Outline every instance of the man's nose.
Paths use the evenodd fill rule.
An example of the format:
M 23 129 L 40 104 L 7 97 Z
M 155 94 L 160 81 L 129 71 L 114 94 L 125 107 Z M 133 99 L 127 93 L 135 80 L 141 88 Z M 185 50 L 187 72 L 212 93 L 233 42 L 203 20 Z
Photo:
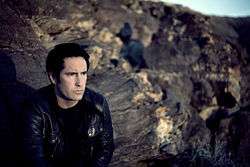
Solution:
M 76 76 L 75 85 L 78 86 L 82 86 L 83 82 L 83 78 L 79 75 Z

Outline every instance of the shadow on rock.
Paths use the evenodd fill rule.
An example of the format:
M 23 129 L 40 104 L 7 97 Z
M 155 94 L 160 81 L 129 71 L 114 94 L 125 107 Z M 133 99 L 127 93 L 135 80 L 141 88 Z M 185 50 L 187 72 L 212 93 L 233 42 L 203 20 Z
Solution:
M 147 68 L 147 66 L 145 60 L 143 56 L 144 47 L 141 41 L 134 39 L 131 38 L 133 33 L 133 31 L 129 23 L 126 22 L 117 35 L 121 40 L 124 43 L 120 52 L 121 56 L 122 57 L 129 62 L 132 67 L 136 70 L 140 70 L 142 68 Z
M 17 166 L 19 160 L 18 157 L 20 156 L 18 152 L 19 148 L 18 140 L 18 136 L 19 130 L 18 132 L 19 123 L 18 125 L 19 120 L 18 119 L 21 111 L 20 107 L 25 98 L 27 98 L 30 94 L 34 92 L 34 89 L 16 80 L 16 72 L 15 65 L 9 56 L 5 52 L 1 51 L 0 52 L 0 93 L 0 150 L 0 158 L 1 156 L 0 164 L 10 164 L 7 166 Z

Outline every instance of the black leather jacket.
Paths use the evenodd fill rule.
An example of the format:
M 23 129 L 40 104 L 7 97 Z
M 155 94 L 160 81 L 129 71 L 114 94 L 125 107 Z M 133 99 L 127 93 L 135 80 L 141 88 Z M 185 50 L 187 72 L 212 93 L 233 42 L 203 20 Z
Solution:
M 28 162 L 27 166 L 42 167 L 54 167 L 53 163 L 61 153 L 63 145 L 62 130 L 59 125 L 56 115 L 55 115 L 52 107 L 56 100 L 53 86 L 51 85 L 41 89 L 26 103 L 23 116 L 22 130 L 23 138 L 23 151 L 24 159 Z M 88 117 L 88 128 L 87 135 L 83 135 L 81 145 L 79 147 L 83 160 L 81 165 L 77 165 L 75 166 L 107 167 L 111 159 L 114 150 L 113 137 L 113 131 L 110 113 L 107 101 L 103 96 L 87 88 L 86 89 L 83 98 L 90 107 L 91 105 L 91 113 Z M 82 134 L 86 134 L 86 130 L 82 130 Z

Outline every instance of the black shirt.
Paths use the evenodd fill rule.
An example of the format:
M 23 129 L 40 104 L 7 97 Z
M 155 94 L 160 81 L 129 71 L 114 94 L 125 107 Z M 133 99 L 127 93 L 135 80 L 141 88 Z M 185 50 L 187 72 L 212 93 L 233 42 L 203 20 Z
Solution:
M 82 166 L 80 165 L 83 161 L 83 158 L 80 151 L 82 146 L 81 145 L 87 133 L 88 117 L 87 119 L 88 113 L 87 115 L 88 110 L 87 106 L 84 102 L 80 101 L 76 104 L 76 105 L 70 108 L 66 109 L 61 108 L 57 104 L 56 109 L 56 115 L 59 125 L 60 128 L 62 132 L 63 144 L 63 153 L 57 162 L 57 166 L 64 166 L 73 167 Z

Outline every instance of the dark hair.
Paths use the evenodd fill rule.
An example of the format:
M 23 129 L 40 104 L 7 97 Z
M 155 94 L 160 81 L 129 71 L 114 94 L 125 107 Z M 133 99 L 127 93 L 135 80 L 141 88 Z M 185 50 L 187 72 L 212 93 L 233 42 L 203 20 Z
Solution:
M 56 78 L 58 78 L 61 70 L 64 68 L 64 60 L 65 58 L 74 57 L 83 57 L 86 62 L 87 66 L 87 71 L 89 68 L 89 55 L 84 49 L 84 47 L 76 43 L 63 43 L 55 46 L 48 54 L 46 61 L 46 69 L 47 73 L 51 72 Z

